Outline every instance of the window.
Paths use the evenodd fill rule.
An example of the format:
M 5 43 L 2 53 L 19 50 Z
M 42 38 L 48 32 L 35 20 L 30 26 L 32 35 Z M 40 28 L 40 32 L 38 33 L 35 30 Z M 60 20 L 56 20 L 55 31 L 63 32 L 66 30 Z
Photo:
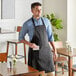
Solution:
M 15 0 L 1 0 L 1 19 L 14 19 L 15 17 Z

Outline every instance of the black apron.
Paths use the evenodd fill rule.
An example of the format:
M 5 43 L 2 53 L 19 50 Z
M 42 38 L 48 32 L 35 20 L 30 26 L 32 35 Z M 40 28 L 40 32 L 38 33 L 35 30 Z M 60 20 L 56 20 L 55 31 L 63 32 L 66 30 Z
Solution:
M 54 70 L 54 66 L 52 54 L 48 41 L 48 39 L 45 25 L 43 19 L 41 18 L 43 25 L 35 26 L 35 24 L 33 18 L 32 19 L 34 26 L 34 33 L 33 37 L 31 41 L 31 43 L 34 43 L 39 46 L 39 50 L 35 50 L 35 51 L 31 48 L 29 48 L 28 60 L 28 64 L 34 68 L 40 71 L 44 71 L 43 70 L 47 73 L 48 72 L 53 72 Z

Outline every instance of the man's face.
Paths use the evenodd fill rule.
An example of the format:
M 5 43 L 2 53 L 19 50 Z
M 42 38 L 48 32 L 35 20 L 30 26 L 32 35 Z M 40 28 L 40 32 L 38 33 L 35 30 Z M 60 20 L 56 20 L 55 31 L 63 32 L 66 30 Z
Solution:
M 33 16 L 38 17 L 40 17 L 42 12 L 42 7 L 40 6 L 34 6 L 36 7 L 32 8 L 32 10 L 31 10 L 33 14 Z

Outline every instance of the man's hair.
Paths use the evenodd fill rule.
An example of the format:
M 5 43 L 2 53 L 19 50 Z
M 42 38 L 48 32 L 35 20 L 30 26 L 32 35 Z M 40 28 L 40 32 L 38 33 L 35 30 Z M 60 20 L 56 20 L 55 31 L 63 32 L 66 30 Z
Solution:
M 31 9 L 35 7 L 36 6 L 42 6 L 42 4 L 38 2 L 35 2 L 31 4 Z

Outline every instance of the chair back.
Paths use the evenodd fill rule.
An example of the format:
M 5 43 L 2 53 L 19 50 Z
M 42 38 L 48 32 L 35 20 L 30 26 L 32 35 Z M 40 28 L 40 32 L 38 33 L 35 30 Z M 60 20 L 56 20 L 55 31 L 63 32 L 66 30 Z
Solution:
M 39 71 L 41 72 L 37 72 L 27 73 L 15 75 L 11 75 L 14 76 L 45 76 L 45 72 L 43 71 Z
M 17 26 L 17 32 L 20 32 L 22 27 L 21 26 Z
M 5 62 L 3 61 L 7 62 L 7 53 L 0 53 L 0 62 Z

